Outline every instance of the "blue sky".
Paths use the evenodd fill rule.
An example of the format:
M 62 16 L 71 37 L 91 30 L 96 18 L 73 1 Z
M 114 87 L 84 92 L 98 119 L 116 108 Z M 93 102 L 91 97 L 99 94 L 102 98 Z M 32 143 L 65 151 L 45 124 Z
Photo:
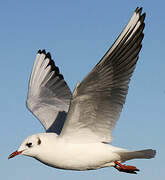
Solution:
M 164 34 L 165 30 L 165 13 L 164 8 L 165 4 L 163 0 L 153 1 L 124 0 L 126 1 L 112 0 L 114 1 L 106 0 L 102 1 L 98 0 L 82 0 L 59 1 L 55 0 L 39 1 L 28 0 L 30 1 L 21 0 L 13 1 L 1 1 L 0 12 L 0 81 L 1 85 L 0 89 L 1 97 L 0 110 L 1 117 L 0 138 L 1 146 L 0 150 L 1 160 L 1 179 L 10 180 L 21 179 L 28 180 L 63 179 L 82 180 L 100 179 L 133 180 L 131 178 L 144 180 L 148 179 L 152 180 L 165 177 L 164 173 L 165 145 L 164 141 L 165 113 L 165 75 L 164 46 L 165 38 Z M 10 153 L 17 149 L 21 142 L 26 136 L 44 131 L 40 124 L 25 107 L 25 103 L 29 78 L 37 50 L 44 48 L 51 53 L 56 64 L 60 69 L 69 85 L 72 90 L 77 82 L 82 80 L 100 59 L 114 41 L 128 21 L 137 6 L 142 6 L 147 15 L 146 20 L 145 35 L 139 61 L 131 81 L 126 103 L 120 118 L 114 132 L 114 145 L 134 150 L 135 149 L 152 148 L 157 149 L 157 155 L 155 159 L 149 160 L 134 160 L 127 163 L 137 166 L 142 171 L 137 175 L 133 175 L 117 172 L 114 168 L 109 168 L 93 171 L 80 172 L 59 170 L 46 166 L 31 158 L 22 156 L 9 160 L 7 158 Z

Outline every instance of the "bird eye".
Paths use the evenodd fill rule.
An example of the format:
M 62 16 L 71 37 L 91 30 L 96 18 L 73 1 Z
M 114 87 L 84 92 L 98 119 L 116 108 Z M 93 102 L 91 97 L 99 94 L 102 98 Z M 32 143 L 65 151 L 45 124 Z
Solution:
M 31 143 L 26 143 L 26 146 L 30 148 L 31 146 L 32 148 L 32 143 L 30 142 Z
M 40 145 L 41 144 L 41 140 L 38 136 L 38 139 L 37 144 Z

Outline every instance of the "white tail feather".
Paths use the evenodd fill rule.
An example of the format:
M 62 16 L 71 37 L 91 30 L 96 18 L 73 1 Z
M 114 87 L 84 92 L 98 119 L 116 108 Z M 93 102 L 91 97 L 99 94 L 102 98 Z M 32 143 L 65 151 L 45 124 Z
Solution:
M 133 159 L 149 159 L 154 158 L 156 154 L 156 150 L 148 149 L 144 149 L 146 150 L 135 151 L 121 152 L 117 152 L 120 156 L 121 157 L 121 161 L 125 161 Z

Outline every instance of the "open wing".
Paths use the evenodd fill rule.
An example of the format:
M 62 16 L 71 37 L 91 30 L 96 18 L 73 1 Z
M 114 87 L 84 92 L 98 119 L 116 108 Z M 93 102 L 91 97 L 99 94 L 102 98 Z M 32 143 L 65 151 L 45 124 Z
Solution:
M 144 25 L 145 14 L 141 15 L 142 9 L 137 8 L 129 22 L 117 39 L 108 51 L 94 68 L 80 84 L 78 84 L 74 91 L 73 95 L 73 99 L 68 113 L 67 118 L 61 133 L 61 136 L 64 137 L 73 142 L 83 143 L 92 142 L 112 142 L 112 131 L 118 119 L 127 95 L 129 82 L 136 65 L 141 47 L 142 40 L 144 35 L 143 33 Z
M 70 102 L 70 100 L 72 96 L 71 92 L 69 88 L 64 80 L 63 76 L 61 75 L 57 66 L 55 66 L 54 62 L 51 58 L 51 56 L 49 52 L 46 54 L 45 50 L 39 50 L 35 60 L 33 68 L 30 79 L 29 84 L 28 94 L 26 103 L 28 108 L 40 121 L 48 133 L 49 132 L 55 132 L 58 134 L 60 134 L 62 128 L 67 114 Z

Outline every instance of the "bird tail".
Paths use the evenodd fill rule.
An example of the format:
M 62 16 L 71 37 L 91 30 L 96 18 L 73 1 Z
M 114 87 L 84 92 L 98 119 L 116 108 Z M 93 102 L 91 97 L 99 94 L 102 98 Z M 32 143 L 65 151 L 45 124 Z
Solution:
M 144 149 L 146 150 L 134 151 L 129 151 L 125 152 L 127 151 L 123 152 L 117 152 L 117 155 L 118 153 L 120 157 L 122 162 L 133 159 L 149 159 L 154 158 L 156 154 L 156 150 L 148 149 Z

